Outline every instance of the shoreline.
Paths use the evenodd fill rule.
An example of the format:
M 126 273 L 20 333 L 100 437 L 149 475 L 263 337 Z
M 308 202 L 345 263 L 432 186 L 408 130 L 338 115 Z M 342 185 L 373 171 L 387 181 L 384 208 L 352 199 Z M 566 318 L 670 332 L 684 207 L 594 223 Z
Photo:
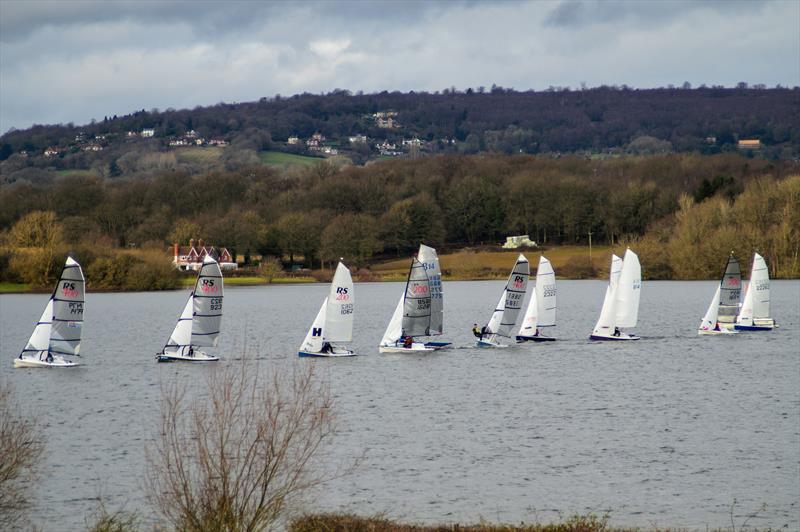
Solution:
M 242 282 L 236 282 L 237 277 L 225 278 L 226 288 L 266 286 L 278 285 L 283 286 L 289 286 L 319 284 L 327 284 L 329 281 L 323 281 L 310 277 L 288 278 L 275 279 L 271 282 L 252 280 L 248 278 Z M 33 294 L 47 294 L 53 291 L 48 288 L 35 288 L 23 283 L 0 283 L 0 295 Z M 96 289 L 88 287 L 87 293 L 131 293 L 181 291 L 193 285 L 194 278 L 183 280 L 176 288 L 145 290 L 130 290 Z M 459 282 L 492 281 L 504 280 L 506 276 L 488 276 L 463 278 L 445 277 L 442 282 Z M 355 284 L 364 284 L 398 282 L 404 282 L 405 278 L 395 278 L 391 275 L 383 278 L 371 279 L 354 279 Z M 687 279 L 645 279 L 644 282 L 699 282 L 718 281 L 718 279 Z M 606 281 L 605 277 L 577 278 L 557 277 L 557 281 Z M 796 281 L 800 278 L 778 278 L 770 281 Z

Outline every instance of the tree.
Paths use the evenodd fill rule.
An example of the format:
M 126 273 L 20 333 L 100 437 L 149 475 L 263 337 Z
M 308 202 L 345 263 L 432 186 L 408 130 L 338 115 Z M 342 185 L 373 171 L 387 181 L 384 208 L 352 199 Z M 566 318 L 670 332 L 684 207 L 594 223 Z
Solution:
M 330 390 L 315 377 L 313 366 L 305 366 L 288 376 L 275 369 L 264 384 L 247 360 L 236 366 L 223 366 L 208 375 L 202 401 L 190 396 L 186 387 L 175 385 L 162 390 L 161 426 L 155 440 L 146 450 L 148 498 L 153 507 L 174 529 L 195 532 L 211 530 L 249 531 L 268 529 L 276 523 L 287 505 L 297 496 L 327 479 L 315 467 L 315 458 L 323 443 L 329 439 L 335 429 Z
M 9 243 L 13 246 L 19 248 L 52 248 L 62 243 L 63 239 L 63 228 L 57 220 L 56 213 L 49 211 L 33 211 L 22 218 L 11 228 L 9 236 Z
M 418 246 L 421 241 L 433 245 L 441 244 L 444 240 L 445 230 L 441 210 L 426 192 L 417 196 L 396 202 L 380 219 L 381 237 L 386 247 L 391 247 L 399 254 L 401 250 L 409 250 Z
M 320 211 L 309 211 L 303 214 L 293 213 L 281 217 L 276 225 L 279 235 L 278 239 L 282 252 L 290 257 L 290 262 L 293 266 L 295 254 L 302 254 L 309 265 L 314 256 L 319 252 L 320 240 L 324 227 L 325 214 Z
M 362 266 L 368 258 L 381 249 L 381 244 L 378 238 L 376 219 L 371 216 L 364 214 L 343 214 L 333 218 L 322 233 L 320 253 L 323 259 L 332 261 L 342 257 L 347 261 Z
M 488 178 L 471 176 L 451 185 L 449 192 L 449 201 L 446 207 L 447 212 L 448 234 L 464 240 L 470 244 L 474 244 L 479 240 L 496 237 L 502 226 L 505 214 L 503 202 L 496 187 Z
M 35 416 L 27 415 L 13 399 L 11 386 L 0 382 L 0 528 L 4 530 L 22 529 L 26 523 L 26 515 L 31 505 L 32 485 L 36 479 L 36 467 L 44 451 L 40 427 Z

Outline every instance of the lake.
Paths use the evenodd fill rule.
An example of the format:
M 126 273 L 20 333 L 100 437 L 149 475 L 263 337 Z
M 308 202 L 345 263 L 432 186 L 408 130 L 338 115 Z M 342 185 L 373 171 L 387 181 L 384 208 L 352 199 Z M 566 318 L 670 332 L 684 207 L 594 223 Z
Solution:
M 472 348 L 471 325 L 488 321 L 504 282 L 445 282 L 445 338 L 454 342 L 456 348 L 427 355 L 378 354 L 377 346 L 403 287 L 400 283 L 356 284 L 355 351 L 363 356 L 342 359 L 297 359 L 297 350 L 327 291 L 326 284 L 227 288 L 219 354 L 225 365 L 250 350 L 262 367 L 316 363 L 335 394 L 340 430 L 330 444 L 332 460 L 349 460 L 364 453 L 364 461 L 353 474 L 330 483 L 307 507 L 313 511 L 347 511 L 369 516 L 382 511 L 390 517 L 417 522 L 495 522 L 548 521 L 577 512 L 610 513 L 613 524 L 699 528 L 731 526 L 731 510 L 738 528 L 752 512 L 750 526 L 800 528 L 800 281 L 772 281 L 772 313 L 781 327 L 771 332 L 743 333 L 733 337 L 697 337 L 696 328 L 716 287 L 714 282 L 644 282 L 637 342 L 595 343 L 587 341 L 603 303 L 604 281 L 559 281 L 558 327 L 545 331 L 560 341 L 493 350 Z M 38 501 L 33 520 L 48 530 L 83 529 L 101 496 L 109 509 L 147 510 L 143 497 L 144 444 L 156 433 L 161 384 L 176 379 L 200 385 L 211 366 L 155 363 L 153 357 L 171 332 L 188 292 L 87 294 L 81 367 L 70 370 L 12 369 L 11 360 L 24 345 L 49 295 L 0 295 L 0 378 L 13 383 L 19 397 L 45 426 L 47 452 L 39 487 L 30 495 Z

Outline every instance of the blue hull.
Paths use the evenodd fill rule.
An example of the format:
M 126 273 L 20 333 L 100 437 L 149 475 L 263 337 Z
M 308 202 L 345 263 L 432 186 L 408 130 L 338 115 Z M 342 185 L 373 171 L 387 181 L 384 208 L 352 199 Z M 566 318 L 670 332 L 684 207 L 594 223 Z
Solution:
M 524 342 L 528 341 L 537 342 L 542 342 L 555 341 L 557 338 L 540 335 L 538 336 L 522 336 L 518 335 L 516 338 L 517 342 Z
M 735 330 L 748 331 L 771 331 L 775 327 L 763 326 L 753 326 L 741 325 L 737 324 L 734 326 Z
M 438 349 L 439 349 L 451 346 L 453 344 L 450 342 L 425 342 L 424 346 L 428 347 L 432 347 Z
M 616 337 L 600 336 L 591 335 L 589 339 L 595 341 L 626 341 L 639 340 L 641 337 L 631 335 L 629 336 Z

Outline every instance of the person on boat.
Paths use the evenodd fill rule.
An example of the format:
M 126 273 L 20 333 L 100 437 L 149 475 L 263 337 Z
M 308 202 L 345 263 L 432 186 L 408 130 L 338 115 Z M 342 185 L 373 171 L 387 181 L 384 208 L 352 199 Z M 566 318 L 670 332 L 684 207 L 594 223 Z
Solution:
M 618 337 L 619 337 L 621 333 L 620 334 L 620 329 L 617 327 L 615 327 L 614 331 L 613 336 Z
M 323 353 L 331 353 L 332 351 L 332 347 L 330 343 L 328 342 L 324 342 L 321 348 L 320 352 Z
M 480 339 L 482 340 L 484 336 L 488 334 L 488 326 L 483 326 L 481 329 L 479 340 Z
M 189 357 L 193 357 L 194 355 L 193 346 L 190 346 L 189 349 L 188 355 Z
M 475 337 L 480 339 L 482 336 L 481 330 L 480 329 L 477 324 L 478 323 L 474 323 L 472 330 L 472 332 Z
M 404 339 L 403 343 L 403 347 L 407 349 L 411 349 L 413 342 L 413 338 L 410 336 L 406 336 Z
M 538 326 L 535 330 L 535 332 L 533 336 L 535 337 L 539 336 L 540 332 L 538 328 Z
M 53 358 L 52 353 L 48 351 L 47 355 L 45 360 L 46 360 L 47 363 L 51 363 L 53 362 Z
M 720 323 L 717 321 L 713 330 L 715 331 L 719 331 L 721 330 Z

